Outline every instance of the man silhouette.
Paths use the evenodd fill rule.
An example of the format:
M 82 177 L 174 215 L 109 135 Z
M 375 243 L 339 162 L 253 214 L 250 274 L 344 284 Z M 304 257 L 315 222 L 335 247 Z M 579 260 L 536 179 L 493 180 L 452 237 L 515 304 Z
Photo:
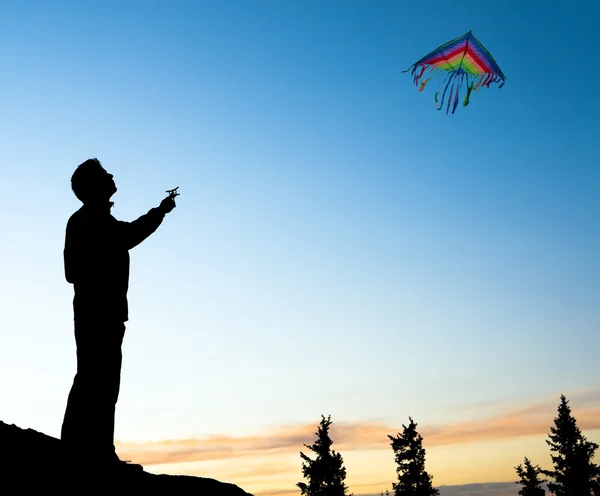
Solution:
M 115 452 L 114 439 L 115 409 L 119 393 L 122 356 L 121 349 L 128 313 L 129 250 L 141 243 L 159 227 L 165 216 L 175 208 L 175 193 L 171 192 L 159 205 L 132 222 L 117 221 L 110 213 L 113 204 L 110 199 L 117 189 L 112 175 L 106 171 L 96 158 L 85 161 L 77 167 L 71 178 L 72 190 L 84 205 L 69 218 L 66 228 L 64 252 L 64 265 L 66 280 L 74 286 L 74 325 L 77 354 L 77 370 L 68 399 L 61 432 L 61 439 L 67 456 L 85 463 L 109 469 L 142 470 L 141 466 L 121 461 Z

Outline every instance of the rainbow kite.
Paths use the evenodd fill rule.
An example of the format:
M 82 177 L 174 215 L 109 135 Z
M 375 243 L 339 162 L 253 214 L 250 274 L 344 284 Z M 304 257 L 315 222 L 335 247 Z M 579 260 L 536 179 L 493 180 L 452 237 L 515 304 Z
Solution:
M 501 88 L 504 84 L 506 79 L 500 68 L 491 55 L 470 30 L 469 32 L 439 47 L 412 65 L 405 72 L 411 71 L 416 85 L 420 84 L 419 91 L 423 91 L 426 85 L 432 77 L 442 74 L 441 80 L 434 96 L 438 111 L 442 108 L 447 97 L 446 115 L 450 110 L 451 106 L 453 114 L 458 106 L 460 90 L 465 82 L 467 90 L 462 106 L 467 106 L 471 92 L 481 87 L 489 87 L 493 83 L 502 83 L 497 87 Z M 445 83 L 440 102 L 438 98 L 441 88 Z

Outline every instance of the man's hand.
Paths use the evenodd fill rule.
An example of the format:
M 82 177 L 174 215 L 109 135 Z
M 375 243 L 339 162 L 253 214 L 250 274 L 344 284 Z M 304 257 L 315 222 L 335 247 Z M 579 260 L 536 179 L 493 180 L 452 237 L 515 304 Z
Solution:
M 166 214 L 171 212 L 176 206 L 175 197 L 179 195 L 177 192 L 178 187 L 172 190 L 166 190 L 170 194 L 166 198 L 162 200 L 159 206 L 159 209 Z

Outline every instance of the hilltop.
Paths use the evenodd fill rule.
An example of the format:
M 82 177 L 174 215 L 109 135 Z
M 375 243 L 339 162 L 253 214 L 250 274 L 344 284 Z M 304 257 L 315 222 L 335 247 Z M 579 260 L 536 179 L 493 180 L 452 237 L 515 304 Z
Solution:
M 0 421 L 0 493 L 8 495 L 15 494 L 34 494 L 41 490 L 45 493 L 87 494 L 100 489 L 110 490 L 111 494 L 134 490 L 139 492 L 148 491 L 171 495 L 190 494 L 213 496 L 253 496 L 235 485 L 201 477 L 151 474 L 145 471 L 134 475 L 116 478 L 91 467 L 83 472 L 79 470 L 75 471 L 71 462 L 62 458 L 59 440 L 31 429 L 24 429 Z

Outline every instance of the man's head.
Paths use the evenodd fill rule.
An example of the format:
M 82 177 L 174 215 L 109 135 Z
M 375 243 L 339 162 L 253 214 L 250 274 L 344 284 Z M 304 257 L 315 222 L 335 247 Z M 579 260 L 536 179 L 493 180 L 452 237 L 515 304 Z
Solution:
M 102 166 L 98 159 L 94 158 L 87 160 L 78 166 L 74 172 L 71 179 L 72 189 L 78 199 L 84 203 L 93 203 L 108 202 L 110 198 L 117 190 L 116 186 L 113 179 L 113 175 L 108 173 Z

